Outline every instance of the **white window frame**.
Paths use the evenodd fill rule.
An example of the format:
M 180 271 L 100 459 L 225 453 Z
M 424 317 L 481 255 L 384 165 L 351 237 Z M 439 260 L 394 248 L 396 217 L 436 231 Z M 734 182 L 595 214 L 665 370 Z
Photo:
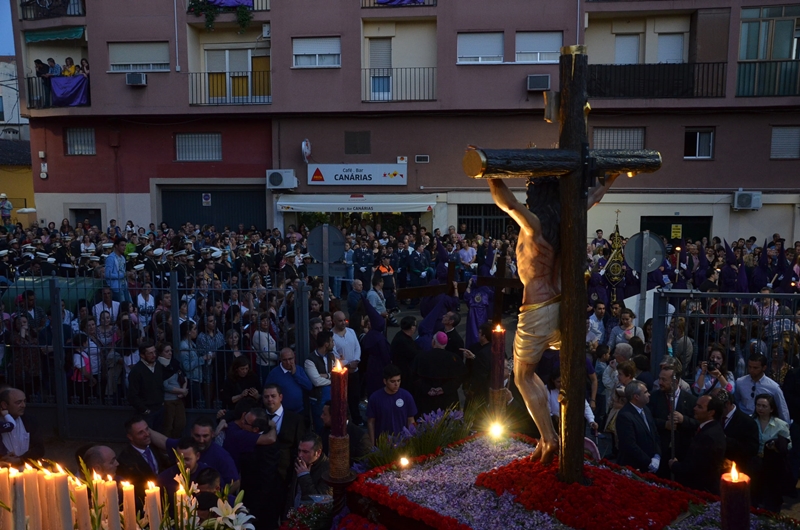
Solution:
M 178 162 L 215 162 L 222 161 L 222 133 L 175 133 L 175 160 Z M 205 153 L 201 153 L 197 156 L 198 150 L 207 149 Z M 209 145 L 204 146 L 200 144 L 204 141 L 208 141 Z M 189 145 L 192 141 L 196 145 Z M 181 151 L 182 147 L 188 151 Z M 183 146 L 181 142 L 186 142 Z
M 205 67 L 207 79 L 210 74 L 226 74 L 226 95 L 223 97 L 213 97 L 208 95 L 209 102 L 216 104 L 230 104 L 267 103 L 271 103 L 271 95 L 267 96 L 256 96 L 252 94 L 253 80 L 252 62 L 254 57 L 263 56 L 269 56 L 269 53 L 257 54 L 258 49 L 250 47 L 244 48 L 232 46 L 227 48 L 209 47 L 205 47 Z M 233 96 L 233 73 L 246 73 L 247 81 L 248 95 L 244 96 Z M 247 70 L 231 70 L 230 65 L 231 61 L 230 56 L 231 51 L 247 51 Z M 211 70 L 208 57 L 209 52 L 225 52 L 225 70 Z
M 614 149 L 637 150 L 644 149 L 646 127 L 594 127 L 592 131 L 592 145 L 593 149 Z
M 773 126 L 772 129 L 770 160 L 783 160 L 800 159 L 800 126 Z
M 532 31 L 528 32 L 517 32 L 515 40 L 515 60 L 518 63 L 533 64 L 558 64 L 560 59 L 560 49 L 563 45 L 563 32 L 559 31 Z M 553 37 L 558 36 L 560 43 L 555 50 L 528 50 L 520 49 L 526 45 L 520 43 L 520 37 L 524 38 L 532 34 L 539 34 L 544 37 Z M 531 56 L 528 58 L 521 58 L 521 56 Z
M 108 42 L 109 60 L 109 68 L 108 73 L 152 72 L 170 72 L 171 68 L 169 58 L 169 43 L 166 41 L 159 41 L 155 42 Z M 138 45 L 146 46 L 153 45 L 165 46 L 166 56 L 166 62 L 161 61 L 121 62 L 111 62 L 114 54 L 113 46 L 126 46 L 135 47 Z
M 504 59 L 504 36 L 503 32 L 482 32 L 478 33 L 457 33 L 457 40 L 464 39 L 468 39 L 472 36 L 482 35 L 495 37 L 499 34 L 501 41 L 500 54 L 466 54 L 462 55 L 458 41 L 457 44 L 457 64 L 502 64 Z
M 297 69 L 312 69 L 341 68 L 341 37 L 294 37 L 292 40 L 293 62 L 292 68 Z M 321 49 L 316 52 L 301 50 L 307 53 L 297 53 L 297 45 L 305 41 L 307 43 L 315 40 L 320 41 L 319 45 L 326 44 L 330 46 L 330 50 L 323 50 Z M 324 56 L 333 57 L 335 64 L 320 64 L 320 57 Z M 314 64 L 298 64 L 298 57 L 314 58 Z
M 65 128 L 64 132 L 66 156 L 92 156 L 96 155 L 96 149 L 95 128 Z
M 684 151 L 684 160 L 714 160 L 715 140 L 715 129 L 708 127 L 687 127 L 684 132 L 684 147 L 685 149 L 686 135 L 689 134 L 696 134 L 695 143 L 695 156 L 686 155 Z M 710 133 L 709 150 L 709 155 L 699 155 L 701 144 L 701 135 L 704 133 Z

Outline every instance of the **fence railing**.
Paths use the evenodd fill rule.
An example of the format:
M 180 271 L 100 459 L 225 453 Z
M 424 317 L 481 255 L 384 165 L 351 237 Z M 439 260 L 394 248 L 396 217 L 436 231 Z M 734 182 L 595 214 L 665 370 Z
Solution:
M 20 6 L 21 13 L 23 20 L 36 20 L 68 16 L 85 16 L 85 10 L 84 0 L 25 0 Z
M 437 6 L 437 0 L 361 0 L 361 7 L 364 8 L 397 7 L 407 7 L 430 6 Z
M 71 106 L 90 106 L 91 102 L 90 97 L 90 86 L 87 78 L 75 76 L 67 78 L 63 77 L 48 78 L 40 77 L 30 77 L 26 78 L 27 93 L 27 109 L 35 109 L 60 108 Z M 85 83 L 85 93 L 78 90 L 74 92 L 66 92 L 63 90 L 57 90 L 54 94 L 53 83 L 59 83 L 61 82 L 71 83 L 73 86 L 81 83 Z
M 787 60 L 785 61 L 738 62 L 736 96 L 795 96 L 800 95 L 800 60 Z
M 309 350 L 308 317 L 307 297 L 299 294 L 310 291 L 303 282 L 298 289 L 230 288 L 228 278 L 222 283 L 198 281 L 196 289 L 190 279 L 180 288 L 177 271 L 166 273 L 130 272 L 128 276 L 149 280 L 153 288 L 147 290 L 141 282 L 129 282 L 130 301 L 115 302 L 104 297 L 104 280 L 77 276 L 74 268 L 42 263 L 41 276 L 12 278 L 0 277 L 3 305 L 11 317 L 0 326 L 3 354 L 0 358 L 0 381 L 23 390 L 31 404 L 56 407 L 59 436 L 66 438 L 92 435 L 97 439 L 114 436 L 101 424 L 90 433 L 81 433 L 74 426 L 88 423 L 92 414 L 116 414 L 115 427 L 134 413 L 136 400 L 129 382 L 131 370 L 140 361 L 139 346 L 146 339 L 158 345 L 158 351 L 171 346 L 173 360 L 163 368 L 176 376 L 165 382 L 165 396 L 171 396 L 167 387 L 188 389 L 179 410 L 188 415 L 233 408 L 236 400 L 232 398 L 240 380 L 231 376 L 231 367 L 237 357 L 243 357 L 251 372 L 250 378 L 259 388 L 272 368 L 277 368 L 280 349 L 289 346 L 297 350 L 297 364 L 301 367 Z M 261 315 L 272 312 L 268 327 L 259 327 Z M 216 332 L 208 332 L 207 316 L 214 314 Z M 170 436 L 181 436 L 181 432 L 170 432 Z
M 270 0 L 253 0 L 253 7 L 249 9 L 252 11 L 270 11 Z M 236 11 L 238 8 L 238 6 L 233 6 L 229 7 L 219 7 L 218 9 L 223 12 L 227 12 Z M 187 2 L 187 10 L 191 13 L 194 6 L 197 2 Z
M 418 101 L 436 100 L 436 67 L 413 67 L 411 68 L 370 68 L 362 69 L 362 76 L 361 91 L 362 101 L 369 102 Z
M 197 72 L 188 74 L 190 105 L 243 105 L 268 104 L 272 103 L 271 84 L 271 72 L 265 71 L 243 71 L 239 72 Z
M 725 97 L 725 92 L 727 63 L 682 63 L 611 65 L 589 65 L 588 93 L 590 97 L 603 98 L 692 98 Z
M 715 344 L 721 344 L 726 351 L 725 366 L 720 370 L 737 378 L 747 374 L 747 360 L 752 353 L 762 353 L 768 358 L 767 375 L 773 378 L 782 378 L 782 374 L 773 372 L 772 361 L 779 360 L 792 367 L 800 366 L 800 317 L 797 313 L 800 308 L 800 298 L 793 294 L 707 293 L 683 290 L 677 291 L 664 290 L 655 293 L 651 363 L 654 375 L 658 375 L 658 364 L 667 353 L 666 344 L 668 333 L 672 334 L 673 355 L 681 361 L 684 367 L 683 378 L 694 383 L 699 364 L 708 360 L 709 348 Z M 674 313 L 669 310 L 670 304 L 674 309 Z

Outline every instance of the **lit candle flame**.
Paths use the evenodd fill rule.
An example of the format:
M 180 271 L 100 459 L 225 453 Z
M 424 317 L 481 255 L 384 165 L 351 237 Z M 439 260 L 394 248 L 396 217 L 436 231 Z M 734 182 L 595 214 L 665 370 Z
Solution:
M 147 484 L 147 488 L 148 490 L 152 490 L 156 488 L 156 486 L 154 482 L 152 481 L 148 481 Z
M 493 423 L 492 423 L 489 429 L 489 433 L 491 437 L 496 439 L 501 437 L 503 432 L 503 427 L 500 423 L 496 422 L 495 422 Z
M 177 492 L 179 494 L 185 495 L 186 493 L 183 485 L 181 484 L 178 489 Z
M 9 476 L 11 477 L 15 477 L 21 474 L 19 470 L 15 468 L 11 467 L 10 469 L 9 467 Z
M 343 372 L 347 369 L 346 368 L 342 366 L 341 362 L 338 358 L 335 365 L 332 370 L 334 372 Z
M 498 324 L 495 329 L 496 332 L 502 332 L 503 330 L 503 328 Z
M 111 482 L 113 481 L 113 477 L 109 474 L 107 475 L 107 479 L 110 483 Z
M 675 247 L 675 250 L 679 252 L 681 251 L 681 247 L 677 246 L 679 247 Z
M 629 178 L 630 178 L 634 177 L 635 173 L 631 171 L 627 172 L 628 179 Z
M 409 461 L 406 457 L 402 457 L 400 460 L 400 465 L 405 468 L 406 467 L 409 465 Z
M 51 476 L 52 473 L 47 469 L 43 469 L 44 474 L 48 477 Z
M 121 484 L 123 488 L 128 488 L 132 487 L 131 483 L 126 481 L 121 481 Z
M 102 477 L 95 471 L 93 471 L 93 481 L 102 481 Z
M 30 464 L 26 462 L 25 465 L 25 469 L 28 470 L 33 470 L 33 468 Z
M 59 473 L 63 474 L 64 472 L 63 468 L 57 462 L 56 467 Z
M 731 469 L 731 478 L 734 483 L 735 483 L 739 481 L 739 473 L 736 468 L 735 462 L 734 462 Z

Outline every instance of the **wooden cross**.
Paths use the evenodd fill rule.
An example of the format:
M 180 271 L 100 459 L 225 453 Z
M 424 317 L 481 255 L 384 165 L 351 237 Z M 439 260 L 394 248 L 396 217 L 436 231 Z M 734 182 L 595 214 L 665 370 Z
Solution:
M 447 275 L 447 279 L 445 283 L 436 285 L 426 285 L 414 287 L 408 287 L 397 290 L 396 296 L 398 300 L 413 299 L 435 296 L 441 294 L 446 294 L 449 296 L 455 296 L 460 298 L 467 286 L 465 282 L 458 283 L 458 291 L 457 293 L 454 286 L 456 269 L 455 263 L 451 261 L 448 267 Z
M 587 120 L 590 109 L 587 99 L 588 62 L 585 45 L 562 47 L 560 61 L 559 149 L 490 150 L 470 149 L 463 159 L 464 170 L 471 178 L 532 178 L 550 176 L 559 176 L 561 215 L 560 233 L 561 245 L 561 368 L 563 395 L 560 434 L 559 480 L 568 483 L 583 483 L 583 467 L 584 407 L 586 374 L 584 333 L 574 331 L 586 329 L 586 285 L 584 280 L 587 233 L 587 196 L 594 176 L 604 179 L 606 174 L 654 172 L 662 166 L 659 152 L 640 150 L 589 150 Z M 527 264 L 519 263 L 520 269 Z
M 516 278 L 505 278 L 506 267 L 503 263 L 502 266 L 498 266 L 495 277 L 488 277 L 482 276 L 477 279 L 477 286 L 486 286 L 494 288 L 493 327 L 502 325 L 504 295 L 503 288 L 520 289 L 524 288 L 522 282 Z

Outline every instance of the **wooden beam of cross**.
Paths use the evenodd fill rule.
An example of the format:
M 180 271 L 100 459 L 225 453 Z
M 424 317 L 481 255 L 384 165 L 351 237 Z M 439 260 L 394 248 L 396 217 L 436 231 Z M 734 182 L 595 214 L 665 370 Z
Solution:
M 524 284 L 517 278 L 505 278 L 506 266 L 498 266 L 495 277 L 482 276 L 477 278 L 477 284 L 479 287 L 484 286 L 490 287 L 494 289 L 494 302 L 492 323 L 493 321 L 493 327 L 500 325 L 502 327 L 503 306 L 505 295 L 503 291 L 505 288 L 518 289 L 522 289 Z
M 454 285 L 456 268 L 454 262 L 449 262 L 446 282 L 441 284 L 402 288 L 397 290 L 396 294 L 397 300 L 415 299 L 434 296 L 441 294 L 445 294 L 449 296 L 455 296 L 461 298 L 467 287 L 467 283 L 463 282 L 458 283 L 458 292 L 456 292 Z
M 575 45 L 561 48 L 560 66 L 559 149 L 490 150 L 470 149 L 463 159 L 464 170 L 471 178 L 534 178 L 548 176 L 558 176 L 561 213 L 560 229 L 561 293 L 562 301 L 560 306 L 562 402 L 560 437 L 559 480 L 568 483 L 583 483 L 584 388 L 586 379 L 584 334 L 573 331 L 585 329 L 586 286 L 584 278 L 586 254 L 587 196 L 594 176 L 603 177 L 607 174 L 633 174 L 656 171 L 662 165 L 659 152 L 640 150 L 589 150 L 588 145 L 588 114 L 590 110 L 587 98 L 588 60 L 585 46 Z M 520 270 L 527 264 L 519 263 Z

